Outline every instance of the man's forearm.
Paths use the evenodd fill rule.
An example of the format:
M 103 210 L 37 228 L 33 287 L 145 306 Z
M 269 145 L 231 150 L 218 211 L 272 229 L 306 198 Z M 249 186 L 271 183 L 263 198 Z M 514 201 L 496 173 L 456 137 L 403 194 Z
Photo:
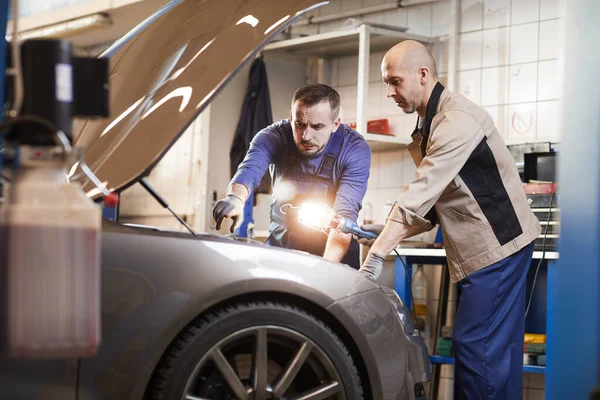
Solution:
M 339 262 L 342 260 L 347 251 L 352 238 L 352 234 L 346 234 L 339 232 L 332 231 L 329 235 L 324 253 L 323 258 L 330 261 Z
M 400 223 L 391 219 L 388 219 L 382 232 L 372 245 L 370 252 L 378 255 L 384 257 L 390 254 L 399 243 L 403 240 L 423 232 L 426 230 L 419 226 L 412 226 Z
M 238 197 L 244 202 L 248 199 L 249 195 L 250 194 L 248 189 L 245 185 L 237 183 L 234 183 L 230 184 L 227 190 L 227 195 L 228 195 L 232 194 Z

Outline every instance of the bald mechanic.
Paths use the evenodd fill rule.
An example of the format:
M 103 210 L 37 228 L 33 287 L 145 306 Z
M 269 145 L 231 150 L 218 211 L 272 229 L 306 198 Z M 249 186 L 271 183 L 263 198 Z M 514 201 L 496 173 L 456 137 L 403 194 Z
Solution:
M 423 45 L 414 41 L 404 41 L 386 52 L 381 67 L 383 80 L 387 85 L 387 95 L 406 113 L 418 112 L 418 121 L 409 150 L 417 166 L 413 181 L 403 189 L 392 209 L 384 226 L 364 226 L 365 229 L 382 232 L 374 242 L 360 270 L 372 278 L 379 277 L 385 257 L 404 239 L 432 229 L 437 222 L 441 225 L 451 280 L 459 284 L 462 290 L 453 333 L 453 346 L 456 357 L 455 378 L 455 400 L 522 399 L 522 373 L 526 299 L 526 278 L 533 251 L 533 241 L 541 232 L 540 224 L 528 205 L 515 163 L 488 113 L 461 95 L 449 91 L 438 81 L 434 59 Z
M 371 154 L 369 145 L 360 134 L 339 121 L 340 98 L 338 92 L 326 85 L 316 84 L 301 87 L 293 95 L 290 119 L 277 122 L 260 131 L 252 141 L 249 150 L 230 183 L 227 192 L 227 197 L 217 202 L 212 212 L 219 230 L 224 218 L 232 218 L 234 222 L 231 227 L 231 233 L 249 195 L 259 184 L 270 165 L 273 182 L 273 202 L 271 208 L 270 235 L 266 242 L 273 246 L 306 251 L 332 261 L 344 263 L 356 269 L 360 266 L 358 244 L 351 235 L 333 231 L 327 235 L 298 223 L 297 207 L 307 200 L 322 202 L 332 207 L 340 215 L 356 221 L 367 188 Z

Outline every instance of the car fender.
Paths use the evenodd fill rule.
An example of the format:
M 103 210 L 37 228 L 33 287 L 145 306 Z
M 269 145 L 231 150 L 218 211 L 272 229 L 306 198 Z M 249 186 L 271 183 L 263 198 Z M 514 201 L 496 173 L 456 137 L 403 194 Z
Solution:
M 82 361 L 80 373 L 80 395 L 84 398 L 125 398 L 138 399 L 142 397 L 152 373 L 162 355 L 176 336 L 193 320 L 211 308 L 233 298 L 255 293 L 278 293 L 303 299 L 325 310 L 340 299 L 377 288 L 375 284 L 350 268 L 340 264 L 327 262 L 321 258 L 267 247 L 246 245 L 228 240 L 207 240 L 163 234 L 143 234 L 131 229 L 120 232 L 104 232 L 102 239 L 102 341 L 96 356 Z M 348 330 L 357 330 L 344 325 L 352 322 L 347 320 L 341 324 Z M 325 268 L 332 279 L 323 279 Z

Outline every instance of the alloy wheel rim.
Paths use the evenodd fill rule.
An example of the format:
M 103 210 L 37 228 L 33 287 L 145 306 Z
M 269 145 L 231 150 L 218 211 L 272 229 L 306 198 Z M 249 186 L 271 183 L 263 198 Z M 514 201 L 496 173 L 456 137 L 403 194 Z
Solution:
M 207 390 L 213 389 L 212 393 L 220 391 L 218 399 L 255 400 L 323 400 L 327 399 L 346 400 L 345 394 L 339 374 L 333 363 L 320 347 L 303 334 L 289 328 L 271 325 L 246 328 L 232 333 L 210 348 L 196 365 L 185 386 L 182 399 L 187 400 L 217 400 L 212 396 L 206 397 Z M 206 381 L 207 372 L 218 383 L 217 388 L 212 388 Z M 251 355 L 248 351 L 237 354 L 235 349 L 242 349 L 252 347 Z M 239 362 L 240 357 L 247 362 Z M 217 370 L 219 378 L 215 378 Z M 204 387 L 200 379 L 205 381 Z M 309 378 L 301 381 L 302 377 Z

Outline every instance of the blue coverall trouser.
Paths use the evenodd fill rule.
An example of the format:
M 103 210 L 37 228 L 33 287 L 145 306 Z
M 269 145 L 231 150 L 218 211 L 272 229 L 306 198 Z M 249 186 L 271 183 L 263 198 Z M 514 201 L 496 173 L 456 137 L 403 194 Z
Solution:
M 522 400 L 523 358 L 523 343 L 525 327 L 526 293 L 526 282 L 533 251 L 533 242 L 519 251 L 500 261 L 471 274 L 459 282 L 461 292 L 453 334 L 453 347 L 456 361 L 455 370 L 455 391 L 454 400 Z

